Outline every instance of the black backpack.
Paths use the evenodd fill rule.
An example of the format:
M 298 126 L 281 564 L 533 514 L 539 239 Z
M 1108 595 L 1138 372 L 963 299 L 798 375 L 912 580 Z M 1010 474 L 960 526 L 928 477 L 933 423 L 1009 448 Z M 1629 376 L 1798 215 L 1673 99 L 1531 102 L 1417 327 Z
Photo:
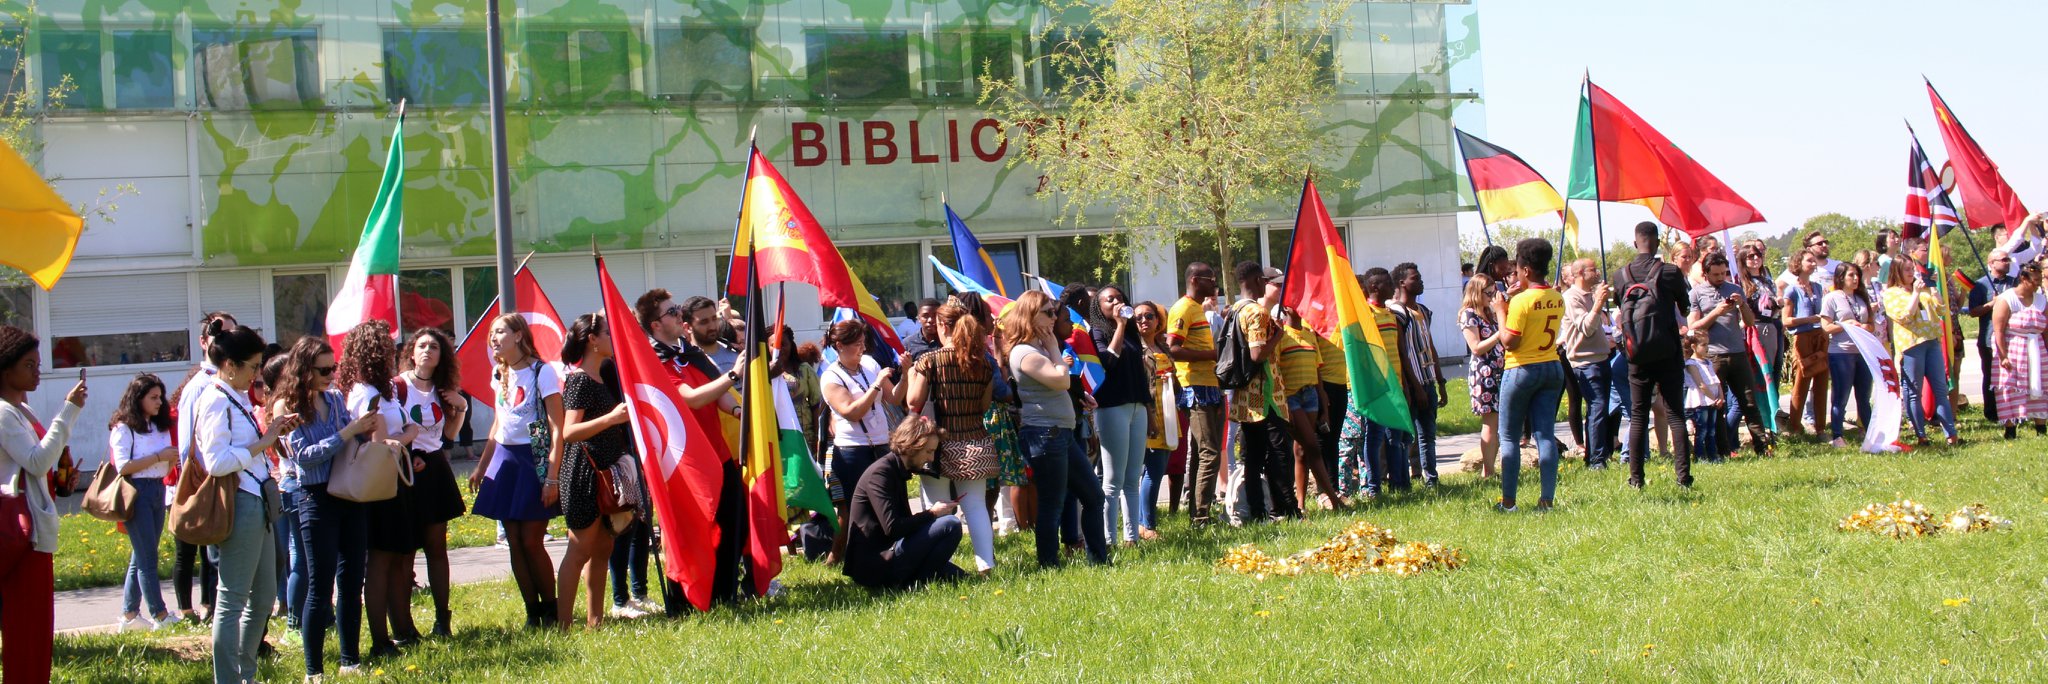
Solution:
M 1639 364 L 1652 363 L 1679 358 L 1680 347 L 1675 324 L 1668 324 L 1659 320 L 1659 311 L 1670 311 L 1671 303 L 1663 301 L 1656 289 L 1654 279 L 1661 264 L 1654 264 L 1648 276 L 1652 282 L 1645 282 L 1646 276 L 1624 269 L 1628 282 L 1620 297 L 1618 326 L 1623 336 L 1625 354 L 1630 362 Z
M 1263 363 L 1252 360 L 1251 353 L 1238 320 L 1238 307 L 1234 307 L 1223 316 L 1222 324 L 1217 327 L 1214 340 L 1217 354 L 1215 369 L 1219 388 L 1233 390 L 1245 388 L 1258 378 L 1263 369 Z

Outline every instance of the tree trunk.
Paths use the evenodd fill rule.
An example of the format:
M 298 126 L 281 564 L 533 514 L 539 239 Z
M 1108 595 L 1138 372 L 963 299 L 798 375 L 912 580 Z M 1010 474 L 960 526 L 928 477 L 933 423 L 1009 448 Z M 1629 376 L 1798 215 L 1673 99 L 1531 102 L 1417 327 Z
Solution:
M 1216 266 L 1219 287 L 1218 292 L 1219 306 L 1227 305 L 1231 300 L 1231 296 L 1238 290 L 1235 273 L 1235 262 L 1233 258 L 1233 249 L 1230 243 L 1230 225 L 1224 212 L 1219 210 L 1214 212 L 1215 228 L 1219 243 L 1219 262 Z

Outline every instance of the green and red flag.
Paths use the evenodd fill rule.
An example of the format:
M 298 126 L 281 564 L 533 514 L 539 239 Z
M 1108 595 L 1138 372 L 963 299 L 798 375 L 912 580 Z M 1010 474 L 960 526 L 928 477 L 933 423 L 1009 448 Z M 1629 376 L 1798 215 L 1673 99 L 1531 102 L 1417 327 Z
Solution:
M 1612 95 L 1587 80 L 1584 84 L 1572 165 L 1566 196 L 1572 199 L 1637 203 L 1648 208 L 1666 225 L 1680 229 L 1694 238 L 1765 220 L 1762 213 Z
M 1577 244 L 1578 224 L 1575 214 L 1567 207 L 1565 200 L 1547 180 L 1527 163 L 1512 152 L 1454 128 L 1454 132 L 1484 222 L 1491 223 L 1557 213 L 1564 223 L 1567 243 Z
M 1350 394 L 1353 407 L 1369 420 L 1382 425 L 1411 426 L 1410 410 L 1402 390 L 1392 340 L 1385 339 L 1380 333 L 1344 245 L 1310 178 L 1305 180 L 1297 217 L 1282 301 L 1300 315 L 1303 322 L 1342 350 L 1352 389 Z
M 403 228 L 403 192 L 405 155 L 403 137 L 404 116 L 402 110 L 394 129 L 385 167 L 378 191 L 347 273 L 327 311 L 325 325 L 330 344 L 339 350 L 347 334 L 359 324 L 372 320 L 382 320 L 390 323 L 394 332 L 402 334 L 399 321 L 397 280 L 400 267 L 400 246 Z

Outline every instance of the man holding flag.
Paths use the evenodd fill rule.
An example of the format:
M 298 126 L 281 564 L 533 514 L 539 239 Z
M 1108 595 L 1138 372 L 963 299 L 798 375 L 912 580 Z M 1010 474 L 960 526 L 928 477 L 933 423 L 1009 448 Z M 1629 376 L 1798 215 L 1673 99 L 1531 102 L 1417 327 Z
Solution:
M 676 304 L 666 289 L 656 288 L 641 295 L 633 305 L 635 316 L 650 339 L 654 357 L 699 425 L 706 426 L 698 452 L 716 458 L 718 476 L 714 481 L 694 483 L 709 492 L 715 508 L 715 540 L 695 540 L 689 543 L 714 543 L 715 572 L 710 579 L 710 597 L 723 601 L 735 600 L 739 596 L 741 555 L 745 542 L 745 493 L 740 469 L 721 428 L 721 414 L 738 416 L 739 406 L 730 391 L 737 385 L 749 352 L 742 350 L 734 369 L 722 372 L 695 342 L 703 327 L 714 340 L 717 334 L 718 322 L 715 303 L 704 297 L 694 297 L 684 304 Z M 681 606 L 668 605 L 670 615 L 679 614 Z M 684 335 L 692 336 L 690 343 L 684 343 Z M 665 536 L 664 545 L 672 542 Z

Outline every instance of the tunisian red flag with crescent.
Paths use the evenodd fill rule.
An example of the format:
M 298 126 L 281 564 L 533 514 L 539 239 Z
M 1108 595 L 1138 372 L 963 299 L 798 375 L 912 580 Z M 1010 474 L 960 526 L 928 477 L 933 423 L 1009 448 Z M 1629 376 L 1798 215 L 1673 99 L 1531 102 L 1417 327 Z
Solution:
M 646 338 L 633 307 L 624 300 L 608 272 L 601 256 L 596 259 L 607 329 L 614 342 L 614 362 L 625 391 L 632 432 L 656 518 L 663 531 L 661 551 L 667 578 L 680 584 L 688 601 L 699 611 L 709 611 L 716 563 L 714 555 L 720 532 L 714 520 L 723 476 L 722 458 L 708 445 L 711 438 L 687 406 L 650 345 L 635 342 Z

